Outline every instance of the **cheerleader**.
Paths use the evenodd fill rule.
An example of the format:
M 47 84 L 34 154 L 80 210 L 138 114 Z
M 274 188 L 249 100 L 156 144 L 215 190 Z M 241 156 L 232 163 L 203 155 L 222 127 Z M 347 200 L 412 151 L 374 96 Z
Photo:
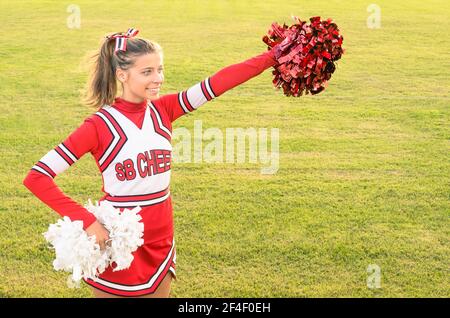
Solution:
M 156 42 L 136 37 L 138 30 L 130 29 L 125 33 L 116 33 L 105 37 L 96 58 L 90 82 L 87 103 L 97 109 L 63 141 L 36 162 L 22 182 L 38 198 L 62 216 L 68 216 L 72 221 L 81 220 L 88 235 L 94 235 L 102 249 L 109 238 L 108 232 L 100 222 L 82 206 L 63 193 L 55 183 L 54 178 L 71 166 L 88 152 L 92 155 L 102 176 L 104 196 L 98 201 L 108 201 L 119 209 L 141 207 L 140 215 L 144 224 L 144 244 L 133 253 L 134 259 L 129 269 L 117 271 L 107 268 L 96 281 L 89 279 L 84 280 L 92 289 L 95 297 L 169 297 L 172 278 L 176 280 L 176 251 L 174 238 L 173 213 L 170 189 L 172 123 L 181 116 L 195 110 L 208 101 L 260 74 L 266 69 L 276 64 L 273 49 L 236 64 L 230 65 L 181 92 L 159 96 L 164 81 L 163 50 Z M 121 96 L 117 96 L 117 85 L 121 85 Z

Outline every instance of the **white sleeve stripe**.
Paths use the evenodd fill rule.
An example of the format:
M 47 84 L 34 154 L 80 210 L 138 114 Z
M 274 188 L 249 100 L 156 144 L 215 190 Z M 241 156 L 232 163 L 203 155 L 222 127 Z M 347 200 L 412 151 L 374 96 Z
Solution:
M 178 95 L 179 102 L 182 107 L 184 112 L 187 113 L 189 112 L 184 103 L 182 96 L 182 92 L 181 91 Z
M 212 99 L 216 97 L 212 89 L 209 81 L 209 77 L 203 81 L 196 84 L 192 86 L 185 91 L 178 93 L 178 100 L 184 112 L 187 113 L 191 111 L 196 109 L 202 105 L 207 102 L 209 97 Z M 182 98 L 184 93 L 186 98 L 189 105 L 186 105 L 185 100 Z M 205 85 L 202 90 L 202 84 Z M 210 96 L 205 96 L 205 94 Z
M 209 76 L 205 81 L 205 85 L 209 94 L 210 94 L 211 98 L 215 98 L 216 97 L 211 88 L 209 80 Z
M 44 174 L 53 179 L 54 178 L 43 169 L 36 165 L 35 165 L 31 168 L 33 169 L 43 174 Z
M 79 160 L 78 159 L 74 154 L 65 147 L 63 143 L 62 143 L 58 145 L 61 150 L 73 161 L 75 162 Z
M 65 170 L 70 167 L 70 166 L 64 158 L 62 158 L 60 154 L 54 149 L 50 151 L 44 156 L 39 160 L 46 165 L 57 175 Z
M 201 83 L 198 83 L 188 89 L 187 92 L 186 96 L 194 109 L 196 109 L 200 106 L 207 102 L 207 100 L 202 91 L 201 87 Z

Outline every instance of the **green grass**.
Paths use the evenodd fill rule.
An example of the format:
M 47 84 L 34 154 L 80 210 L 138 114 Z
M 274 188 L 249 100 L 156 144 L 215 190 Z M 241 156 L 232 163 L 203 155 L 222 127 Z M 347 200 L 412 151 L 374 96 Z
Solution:
M 122 1 L 76 1 L 81 10 L 81 29 L 69 29 L 66 25 L 68 2 L 52 1 L 0 2 L 3 35 L 0 40 L 0 127 L 0 174 L 0 297 L 92 297 L 86 284 L 80 290 L 66 287 L 67 273 L 54 272 L 52 268 L 53 255 L 41 234 L 60 217 L 27 191 L 21 182 L 32 165 L 76 128 L 93 111 L 80 103 L 80 93 L 88 77 L 82 59 L 88 52 L 96 49 L 104 33 L 126 30 L 130 25 L 139 28 L 142 36 L 155 40 L 164 47 L 166 79 L 163 94 L 185 89 L 226 66 L 265 51 L 261 38 L 273 21 L 291 23 L 291 13 L 304 19 L 316 15 L 333 18 L 340 27 L 346 51 L 327 89 L 321 95 L 290 99 L 272 88 L 270 70 L 205 105 L 193 114 L 179 119 L 173 126 L 193 129 L 194 120 L 202 120 L 203 128 L 218 127 L 221 131 L 233 127 L 278 128 L 280 132 L 280 167 L 276 175 L 260 175 L 261 163 L 208 164 L 174 163 L 171 187 L 174 206 L 178 281 L 172 285 L 172 297 L 449 297 L 449 210 L 449 136 L 450 38 L 450 4 L 446 1 L 380 1 L 382 28 L 373 30 L 366 27 L 367 1 L 263 1 L 136 1 L 124 6 Z M 101 197 L 101 176 L 91 156 L 84 156 L 79 162 L 55 179 L 64 192 L 80 203 Z M 377 264 L 381 270 L 381 289 L 367 288 L 367 266 Z

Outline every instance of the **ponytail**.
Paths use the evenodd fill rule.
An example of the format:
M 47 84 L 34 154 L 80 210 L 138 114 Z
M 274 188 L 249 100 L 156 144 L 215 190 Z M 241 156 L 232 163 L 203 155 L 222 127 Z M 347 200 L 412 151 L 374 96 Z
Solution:
M 84 101 L 87 105 L 100 109 L 103 105 L 111 105 L 116 97 L 117 91 L 117 85 L 116 72 L 117 68 L 126 70 L 133 66 L 136 58 L 141 55 L 153 53 L 162 53 L 162 48 L 155 42 L 140 38 L 127 38 L 126 51 L 117 51 L 115 54 L 115 38 L 106 38 L 98 52 L 91 57 L 95 60 L 90 76 L 90 80 L 88 84 L 87 95 Z

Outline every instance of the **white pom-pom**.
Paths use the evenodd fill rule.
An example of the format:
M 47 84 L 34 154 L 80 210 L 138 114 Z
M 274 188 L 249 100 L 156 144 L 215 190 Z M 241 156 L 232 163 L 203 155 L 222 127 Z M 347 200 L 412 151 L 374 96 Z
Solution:
M 138 206 L 132 209 L 125 209 L 121 213 L 119 209 L 114 208 L 112 204 L 104 201 L 99 204 L 93 205 L 89 198 L 87 206 L 85 205 L 86 209 L 95 215 L 98 220 L 102 223 L 109 232 L 111 243 L 107 248 L 108 254 L 111 264 L 114 262 L 116 266 L 113 271 L 129 268 L 134 257 L 132 254 L 139 246 L 143 245 L 144 241 L 143 238 L 144 224 L 139 221 L 143 218 L 137 213 L 142 209 Z
M 51 224 L 47 232 L 44 233 L 44 236 L 48 242 L 52 244 L 55 251 L 56 257 L 53 264 L 55 270 L 62 270 L 72 272 L 72 278 L 75 282 L 80 281 L 82 277 L 92 279 L 100 273 L 104 271 L 108 263 L 108 256 L 106 251 L 101 251 L 99 246 L 96 242 L 95 236 L 88 237 L 87 233 L 83 229 L 83 225 L 82 221 L 76 221 L 72 222 L 67 216 L 62 219 L 58 220 L 56 224 Z
M 140 246 L 144 243 L 143 237 L 144 225 L 140 220 L 142 219 L 138 213 L 141 209 L 139 206 L 132 209 L 126 209 L 122 212 L 114 207 L 109 202 L 102 202 L 94 206 L 89 198 L 88 202 L 85 206 L 86 209 L 95 215 L 99 222 L 102 223 L 109 232 L 110 244 L 107 244 L 106 249 L 102 251 L 96 241 L 95 235 L 89 237 L 84 230 L 82 221 L 71 221 L 68 217 L 58 220 L 56 224 L 50 224 L 48 231 L 43 234 L 47 241 L 52 244 L 55 251 L 56 257 L 53 264 L 55 270 L 61 270 L 72 272 L 71 278 L 74 282 L 78 282 L 83 278 L 96 280 L 99 274 L 103 273 L 108 266 L 115 264 L 113 271 L 129 268 L 134 258 L 132 254 Z

